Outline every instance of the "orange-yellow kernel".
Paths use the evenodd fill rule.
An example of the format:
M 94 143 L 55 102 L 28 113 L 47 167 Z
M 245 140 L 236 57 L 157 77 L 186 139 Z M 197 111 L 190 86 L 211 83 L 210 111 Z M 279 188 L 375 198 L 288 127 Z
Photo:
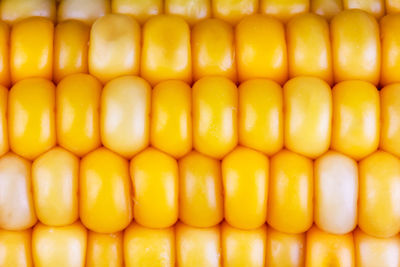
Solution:
M 0 229 L 0 265 L 5 267 L 9 266 L 16 267 L 32 267 L 31 239 L 31 231 L 30 229 L 22 231 L 12 231 L 4 230 Z
M 290 233 L 301 233 L 306 231 L 311 227 L 313 220 L 313 168 L 311 160 L 288 150 L 282 150 L 271 158 L 270 167 L 269 200 L 268 198 L 268 213 L 267 220 L 269 225 L 279 231 Z
M 304 13 L 309 11 L 310 5 L 309 0 L 261 0 L 260 7 L 261 13 L 269 15 L 275 17 L 281 21 L 286 22 L 290 20 L 290 19 L 298 14 Z
M 56 106 L 57 110 L 56 119 L 56 123 L 58 143 L 63 147 L 69 150 L 78 156 L 82 156 L 100 146 L 99 113 L 101 85 L 95 78 L 87 74 L 74 74 L 66 77 L 57 85 L 56 94 Z
M 76 222 L 70 225 L 57 227 L 53 226 L 47 226 L 41 223 L 39 223 L 34 227 L 32 235 L 32 250 L 34 266 L 39 267 L 59 266 L 60 267 L 85 267 L 85 259 L 87 243 L 87 232 L 84 226 L 80 222 Z
M 325 18 L 329 20 L 343 10 L 343 7 L 342 0 L 311 0 L 311 12 L 312 12 Z
M 90 28 L 85 23 L 78 21 L 70 20 L 64 22 L 58 23 L 55 28 L 54 37 L 54 79 L 56 83 L 60 82 L 63 78 L 71 74 L 82 73 L 88 73 L 88 48 Z
M 178 222 L 176 226 L 176 256 L 177 265 L 183 267 L 202 266 L 213 267 L 217 267 L 221 266 L 220 231 L 220 227 L 219 225 L 207 228 L 198 228 L 189 226 L 182 223 Z
M 60 22 L 72 19 L 81 21 L 89 25 L 93 24 L 96 19 L 101 17 L 105 15 L 111 11 L 110 0 L 60 0 L 57 11 L 57 21 Z
M 88 236 L 87 250 L 86 259 L 86 267 L 123 267 L 123 236 L 122 231 L 114 234 L 103 234 L 89 231 Z
M 17 154 L 31 160 L 50 149 L 56 144 L 55 109 L 55 87 L 50 81 L 38 78 L 29 78 L 21 81 L 15 84 L 11 89 L 9 93 L 8 104 L 8 120 L 10 148 Z
M 101 100 L 100 126 L 101 134 L 101 140 L 104 146 L 117 153 L 127 158 L 130 158 L 143 149 L 148 146 L 150 138 L 150 111 L 151 89 L 150 85 L 140 77 L 130 76 L 123 76 L 115 79 L 107 83 L 102 91 Z
M 43 154 L 34 161 L 32 165 L 32 188 L 35 207 L 38 219 L 44 224 L 54 226 L 61 226 L 70 224 L 78 219 L 78 186 L 79 164 L 79 159 L 73 154 L 59 147 L 57 147 Z
M 139 72 L 139 63 L 141 35 L 139 24 L 134 19 L 127 15 L 119 14 L 108 14 L 96 20 L 91 28 L 88 58 L 88 64 L 89 72 L 97 78 L 104 84 L 114 78 L 125 75 L 137 75 Z
M 9 60 L 10 56 L 10 27 L 4 22 L 0 22 L 0 85 L 7 87 L 11 86 L 10 85 L 11 80 L 10 73 L 10 64 Z
M 392 14 L 399 13 L 400 11 L 400 1 L 398 0 L 385 0 L 385 4 L 386 14 Z
M 100 233 L 114 233 L 122 230 L 129 225 L 132 219 L 132 207 L 131 186 L 129 178 L 129 169 L 128 162 L 123 158 L 105 148 L 100 148 L 85 156 L 81 161 L 80 169 L 79 200 L 79 206 L 80 218 L 85 227 L 93 231 Z
M 287 51 L 284 27 L 282 23 L 276 19 L 268 16 L 258 14 L 245 17 L 236 27 L 235 32 L 236 57 L 237 63 L 238 79 L 241 82 L 254 78 L 268 78 L 278 83 L 283 84 L 287 79 L 288 74 Z
M 223 194 L 221 173 L 220 162 L 197 152 L 194 151 L 179 160 L 179 219 L 190 226 L 201 227 L 210 227 L 219 223 L 223 218 Z
M 56 16 L 56 1 L 54 0 L 2 0 L 0 6 L 1 20 L 6 22 L 12 24 L 23 19 L 31 17 L 40 17 L 47 18 L 54 21 Z
M 242 83 L 239 87 L 238 127 L 239 143 L 244 146 L 258 150 L 268 155 L 272 155 L 279 151 L 283 145 L 283 109 L 282 88 L 276 83 L 270 80 L 264 79 L 253 79 Z
M 132 160 L 130 166 L 130 172 L 134 191 L 133 195 L 134 203 L 134 216 L 137 223 L 146 227 L 157 228 L 162 228 L 171 226 L 178 220 L 178 166 L 176 160 L 170 156 L 153 148 L 148 148 L 135 156 Z M 154 164 L 157 164 L 156 169 Z
M 367 12 L 372 15 L 376 18 L 378 19 L 384 15 L 385 11 L 384 0 L 343 0 L 343 8 L 346 9 L 359 9 Z
M 381 44 L 382 48 L 382 66 L 380 80 L 380 84 L 384 86 L 393 83 L 400 82 L 400 78 L 399 74 L 400 70 L 400 14 L 396 14 L 383 17 L 380 21 Z
M 0 85 L 0 156 L 4 155 L 9 149 L 8 130 L 7 105 L 8 107 L 8 89 Z
M 175 267 L 175 234 L 174 227 L 159 229 L 154 229 L 143 227 L 134 222 L 124 231 L 124 259 L 126 267 L 146 266 L 169 267 Z
M 163 0 L 145 0 L 147 1 L 139 0 L 111 0 L 112 8 L 112 13 L 128 14 L 134 17 L 140 24 L 144 24 L 148 19 L 154 16 L 161 14 L 163 11 Z
M 212 0 L 211 3 L 213 17 L 226 21 L 233 25 L 237 24 L 239 21 L 249 15 L 257 13 L 259 8 L 259 0 Z
M 379 26 L 376 20 L 372 15 L 360 10 L 344 10 L 333 18 L 330 25 L 332 53 L 334 79 L 336 83 L 347 80 L 363 80 L 377 85 L 380 77 L 381 61 L 381 48 L 379 30 Z
M 140 71 L 142 77 L 149 82 L 153 86 L 162 81 L 173 79 L 181 80 L 185 82 L 190 83 L 192 79 L 192 72 L 190 34 L 190 30 L 188 24 L 180 17 L 172 15 L 161 15 L 152 18 L 147 21 L 143 28 L 143 32 L 142 49 Z
M 380 102 L 378 90 L 370 83 L 363 81 L 346 81 L 337 84 L 332 91 L 332 96 L 333 102 L 332 106 L 333 114 L 331 148 L 347 155 L 356 160 L 360 160 L 371 153 L 376 150 L 379 144 L 380 116 Z
M 152 91 L 151 106 L 151 144 L 156 148 L 176 158 L 180 158 L 189 152 L 192 147 L 192 139 L 191 94 L 191 89 L 185 82 L 174 80 L 159 83 Z
M 193 69 L 193 79 L 196 81 L 206 76 L 224 76 L 235 82 L 237 78 L 236 77 L 235 44 L 234 46 L 234 32 L 233 27 L 226 22 L 213 18 L 211 19 L 207 19 L 194 25 L 191 32 L 192 55 Z
M 10 39 L 10 64 L 11 80 L 14 83 L 27 78 L 37 77 L 52 80 L 53 62 L 53 41 L 54 25 L 50 20 L 38 17 L 30 17 L 17 23 L 12 27 Z
M 197 22 L 211 16 L 211 0 L 165 0 L 164 7 L 166 14 L 177 15 L 183 18 L 187 21 L 189 25 L 193 26 Z
M 231 226 L 242 229 L 254 229 L 259 227 L 265 223 L 267 216 L 268 182 L 269 176 L 269 162 L 267 157 L 260 152 L 255 151 L 251 149 L 239 146 L 224 158 L 222 162 L 222 171 L 224 194 L 224 203 L 225 219 Z
M 196 150 L 206 155 L 220 159 L 232 150 L 236 145 L 238 140 L 237 127 L 237 119 L 238 91 L 234 83 L 226 78 L 220 77 L 205 77 L 196 82 L 192 89 L 193 135 L 193 145 Z

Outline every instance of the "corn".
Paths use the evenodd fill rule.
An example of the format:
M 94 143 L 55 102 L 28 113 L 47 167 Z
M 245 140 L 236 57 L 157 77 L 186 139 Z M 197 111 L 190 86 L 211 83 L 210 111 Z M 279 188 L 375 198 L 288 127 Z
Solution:
M 400 262 L 400 101 L 399 0 L 164 0 L 31 0 L 3 0 L 0 4 L 0 161 L 0 267 L 23 266 L 380 266 L 398 266 Z

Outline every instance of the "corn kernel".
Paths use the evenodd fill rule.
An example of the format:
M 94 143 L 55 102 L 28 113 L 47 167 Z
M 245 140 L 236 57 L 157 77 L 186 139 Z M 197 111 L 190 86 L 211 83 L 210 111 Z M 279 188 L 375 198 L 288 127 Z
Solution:
M 312 160 L 287 150 L 282 150 L 271 158 L 270 169 L 271 167 L 270 177 L 267 221 L 269 225 L 279 231 L 290 233 L 301 233 L 306 231 L 311 227 L 313 220 L 313 175 Z
M 238 147 L 225 157 L 222 162 L 222 172 L 224 192 L 224 202 L 225 220 L 233 227 L 244 229 L 252 229 L 257 228 L 265 223 L 267 216 L 268 182 L 269 177 L 269 162 L 267 157 L 261 153 L 244 147 Z
M 9 144 L 8 135 L 9 137 L 8 130 L 8 125 L 7 121 L 8 121 L 7 115 L 8 95 L 8 89 L 0 85 L 0 156 L 4 155 L 9 149 Z
M 359 210 L 358 225 L 363 231 L 370 235 L 378 237 L 389 237 L 398 233 L 400 229 L 400 210 L 398 204 L 400 201 L 400 160 L 394 156 L 386 152 L 378 151 L 360 162 L 359 167 L 360 178 L 359 197 Z
M 220 159 L 232 150 L 236 146 L 238 138 L 237 129 L 237 118 L 238 92 L 235 84 L 226 78 L 220 77 L 205 77 L 196 82 L 192 89 L 193 132 L 193 145 L 196 150 L 206 155 Z
M 210 227 L 219 223 L 223 218 L 223 194 L 220 162 L 194 151 L 179 160 L 179 219 L 189 225 L 197 227 Z
M 96 20 L 91 29 L 90 36 L 90 40 L 88 56 L 88 62 L 89 72 L 97 78 L 103 83 L 105 83 L 116 77 L 126 75 L 138 75 L 140 60 L 139 62 L 141 36 L 139 24 L 134 19 L 129 16 L 120 14 L 110 14 Z
M 90 28 L 82 22 L 74 20 L 62 22 L 57 24 L 54 35 L 54 80 L 57 84 L 65 77 L 71 74 L 82 73 L 88 73 L 88 48 Z
M 384 8 L 384 0 L 365 0 L 359 1 L 361 0 L 343 0 L 343 5 L 344 9 L 359 9 L 367 12 L 372 15 L 378 19 L 383 16 L 385 11 Z
M 304 76 L 311 76 L 323 79 L 328 83 L 331 84 L 333 79 L 331 53 L 331 49 L 328 23 L 324 19 L 317 15 L 310 13 L 299 15 L 290 20 L 287 26 L 286 31 L 288 50 L 289 77 Z
M 105 15 L 110 12 L 111 7 L 109 0 L 61 0 L 58 6 L 57 15 L 57 21 L 60 22 L 73 19 L 81 21 L 89 25 L 93 24 L 96 19 Z
M 161 15 L 147 20 L 143 28 L 143 35 L 141 61 L 140 72 L 141 70 L 141 76 L 153 86 L 162 81 L 173 79 L 181 80 L 185 82 L 190 83 L 192 79 L 191 54 L 190 37 L 190 32 L 188 24 L 182 18 L 171 15 Z
M 35 159 L 36 157 L 45 152 L 54 146 L 56 142 L 55 115 L 55 90 L 54 86 L 50 81 L 38 78 L 31 78 L 19 82 L 14 85 L 9 92 L 8 115 L 9 136 L 10 146 L 15 153 L 31 160 Z
M 382 66 L 380 84 L 382 85 L 386 85 L 397 82 L 400 82 L 400 78 L 398 74 L 400 70 L 400 15 L 390 15 L 383 17 L 380 21 L 381 40 L 382 52 Z
M 269 15 L 274 17 L 278 19 L 283 22 L 289 21 L 290 19 L 298 14 L 304 13 L 309 11 L 309 0 L 261 0 L 261 13 Z
M 355 254 L 356 266 L 371 267 L 377 266 L 388 267 L 394 267 L 400 265 L 400 237 L 398 234 L 392 237 L 386 238 L 378 238 L 367 235 L 358 228 L 354 231 Z
M 304 266 L 305 258 L 305 250 L 306 246 L 305 241 L 305 234 L 289 234 L 277 231 L 269 227 L 267 231 L 266 248 L 266 261 L 269 267 L 275 267 L 288 266 L 299 267 Z
M 82 223 L 89 229 L 101 233 L 114 233 L 122 230 L 129 225 L 132 219 L 131 188 L 129 177 L 129 166 L 126 160 L 112 152 L 104 148 L 100 148 L 85 156 L 81 161 L 80 172 L 80 188 L 79 210 Z
M 245 18 L 238 24 L 235 31 L 237 68 L 239 81 L 242 82 L 254 78 L 269 78 L 278 83 L 283 84 L 286 80 L 288 75 L 287 64 L 287 50 L 285 38 L 285 33 L 283 25 L 280 21 L 270 17 L 262 15 L 252 15 Z
M 55 20 L 56 12 L 56 0 L 28 0 L 30 1 L 22 0 L 2 0 L 0 6 L 1 20 L 12 24 L 23 19 L 31 17 L 40 17 L 47 18 L 53 21 Z
M 224 21 L 216 19 L 207 19 L 196 24 L 191 31 L 191 35 L 193 71 L 193 77 L 195 81 L 207 76 L 223 76 L 235 82 L 236 80 L 236 63 L 235 58 L 234 35 L 233 27 Z
M 80 222 L 76 222 L 76 223 L 66 226 L 55 227 L 49 226 L 39 223 L 34 227 L 32 235 L 32 250 L 34 265 L 36 267 L 46 267 L 50 266 L 69 267 L 83 267 L 85 263 L 85 258 L 87 242 L 87 234 L 86 230 Z
M 149 18 L 162 13 L 163 11 L 163 0 L 145 0 L 147 1 L 139 0 L 112 0 L 112 13 L 128 14 L 134 17 L 140 24 L 144 24 Z
M 265 266 L 266 253 L 266 249 L 267 227 L 264 225 L 259 228 L 252 230 L 243 230 L 232 227 L 224 221 L 221 226 L 222 260 L 222 266 L 237 266 L 260 267 Z
M 381 49 L 379 31 L 379 27 L 374 17 L 363 11 L 359 10 L 347 10 L 340 13 L 333 18 L 330 25 L 333 66 L 334 79 L 336 83 L 347 80 L 363 80 L 377 85 L 379 80 L 381 60 Z
M 314 225 L 307 233 L 306 260 L 305 267 L 335 266 L 355 267 L 355 261 L 353 235 L 352 233 L 347 234 L 343 235 L 336 235 L 324 232 L 319 229 Z
M 316 158 L 328 150 L 330 144 L 331 136 L 332 106 L 332 98 L 331 89 L 328 84 L 319 78 L 309 77 L 296 77 L 287 82 L 284 86 L 283 91 L 283 104 L 285 108 L 284 127 L 285 147 L 292 151 L 312 158 Z
M 400 155 L 400 84 L 393 84 L 385 87 L 380 91 L 381 101 L 381 129 L 380 148 L 395 155 L 399 157 Z
M 124 238 L 124 249 L 125 263 L 126 267 L 147 266 L 171 267 L 175 266 L 175 232 L 173 227 L 161 229 L 152 229 L 143 227 L 133 222 L 125 231 Z
M 188 153 L 192 147 L 192 129 L 191 106 L 191 89 L 185 82 L 173 80 L 159 83 L 152 91 L 151 118 L 151 144 L 156 148 L 174 157 L 179 158 Z
M 5 23 L 4 22 L 0 22 L 0 85 L 7 87 L 11 86 L 10 85 L 11 80 L 10 73 L 9 51 L 10 51 L 9 45 L 10 39 L 10 30 L 9 26 Z
M 178 215 L 178 166 L 176 160 L 170 156 L 153 148 L 148 148 L 134 157 L 130 164 L 130 171 L 134 192 L 134 215 L 136 222 L 146 227 L 161 228 L 172 226 L 177 221 Z M 158 168 L 153 168 L 156 162 Z
M 198 266 L 217 267 L 221 266 L 220 236 L 220 225 L 208 228 L 197 228 L 188 226 L 180 222 L 178 222 L 176 226 L 176 240 L 177 266 L 186 267 Z
M 211 3 L 212 7 L 212 11 L 213 17 L 226 21 L 233 25 L 237 24 L 239 21 L 249 15 L 257 13 L 259 6 L 258 0 L 212 0 Z
M 346 81 L 338 84 L 334 87 L 332 92 L 333 106 L 332 140 L 331 148 L 347 155 L 358 161 L 368 155 L 377 149 L 379 142 L 380 116 L 380 104 L 379 93 L 373 85 L 364 81 Z
M 358 172 L 357 163 L 352 159 L 344 155 L 334 151 L 330 151 L 317 159 L 314 164 L 314 170 L 315 176 L 314 180 L 315 184 L 314 190 L 315 194 L 314 203 L 314 220 L 317 226 L 324 231 L 335 234 L 345 234 L 353 230 L 357 223 L 358 179 Z
M 239 106 L 238 110 L 239 138 L 239 143 L 244 146 L 258 150 L 269 155 L 275 154 L 283 147 L 283 111 L 282 88 L 275 82 L 265 79 L 253 79 L 242 83 L 239 87 Z
M 32 167 L 32 188 L 35 207 L 38 219 L 44 224 L 54 226 L 61 226 L 70 224 L 78 219 L 78 186 L 79 160 L 75 155 L 57 146 L 34 160 Z
M 197 22 L 203 19 L 207 18 L 211 16 L 211 9 L 209 0 L 165 0 L 165 14 L 176 15 L 182 17 L 189 25 L 193 26 Z
M 343 7 L 342 0 L 311 0 L 311 11 L 316 14 L 321 16 L 329 20 L 343 10 Z
M 388 14 L 392 14 L 399 13 L 400 11 L 400 1 L 398 0 L 385 0 L 385 6 L 387 15 Z
M 89 231 L 88 236 L 87 250 L 86 259 L 86 267 L 123 267 L 123 238 L 122 231 L 114 234 L 103 234 Z
M 102 92 L 101 99 L 101 111 L 100 116 L 101 140 L 104 146 L 115 152 L 120 154 L 125 157 L 130 158 L 149 144 L 150 110 L 151 88 L 147 82 L 141 78 L 132 76 L 118 77 L 106 84 Z
M 0 229 L 0 266 L 27 267 L 32 267 L 31 241 L 31 230 L 17 231 L 9 231 Z
M 53 39 L 54 25 L 50 20 L 43 18 L 35 17 L 31 17 L 16 23 L 11 30 L 10 43 L 10 69 L 12 82 L 14 83 L 27 78 L 38 77 L 52 80 L 53 56 Z

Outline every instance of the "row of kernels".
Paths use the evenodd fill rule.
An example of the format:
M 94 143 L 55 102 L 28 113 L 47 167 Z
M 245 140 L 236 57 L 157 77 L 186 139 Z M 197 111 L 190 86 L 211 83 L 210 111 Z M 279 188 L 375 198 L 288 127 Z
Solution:
M 298 77 L 289 80 L 282 89 L 277 83 L 264 79 L 247 80 L 238 87 L 226 77 L 205 77 L 196 82 L 192 89 L 182 81 L 168 81 L 160 83 L 152 90 L 149 84 L 139 77 L 127 76 L 116 78 L 103 86 L 93 77 L 86 74 L 77 74 L 66 77 L 56 87 L 49 81 L 37 78 L 26 79 L 15 84 L 8 94 L 6 88 L 1 88 L 1 154 L 7 152 L 10 146 L 12 151 L 28 159 L 34 159 L 57 143 L 80 157 L 102 145 L 129 159 L 150 144 L 175 158 L 180 158 L 193 148 L 202 153 L 215 158 L 223 158 L 238 144 L 272 155 L 284 147 L 311 158 L 315 158 L 326 152 L 330 147 L 357 160 L 364 158 L 380 147 L 385 150 L 399 156 L 400 130 L 400 111 L 399 84 L 388 85 L 380 92 L 371 84 L 361 81 L 347 81 L 339 83 L 331 90 L 328 84 L 318 78 Z
M 353 230 L 356 225 L 372 236 L 389 237 L 400 232 L 400 212 L 397 207 L 400 200 L 400 160 L 387 152 L 378 151 L 360 162 L 358 167 L 355 161 L 332 150 L 316 160 L 315 164 L 309 159 L 287 150 L 282 150 L 270 159 L 259 152 L 239 146 L 225 158 L 220 162 L 194 151 L 178 161 L 154 148 L 148 148 L 134 157 L 130 164 L 123 158 L 104 148 L 97 149 L 86 156 L 79 162 L 77 157 L 60 148 L 54 148 L 31 163 L 15 154 L 9 153 L 0 158 L 0 182 L 3 197 L 0 201 L 0 228 L 12 230 L 29 229 L 38 219 L 43 223 L 56 226 L 69 224 L 80 218 L 86 227 L 96 232 L 111 233 L 124 229 L 134 217 L 139 224 L 147 227 L 160 228 L 172 226 L 179 218 L 184 222 L 195 227 L 208 227 L 218 224 L 223 218 L 234 227 L 253 230 L 266 222 L 277 230 L 289 233 L 301 233 L 307 231 L 314 221 L 322 230 L 337 234 L 344 234 Z
M 130 15 L 142 23 L 153 16 L 163 14 L 178 15 L 185 19 L 189 24 L 193 24 L 204 19 L 212 17 L 224 20 L 232 24 L 236 24 L 241 19 L 245 16 L 258 13 L 258 12 L 275 17 L 284 22 L 285 22 L 296 15 L 310 11 L 323 16 L 329 19 L 342 10 L 351 9 L 361 9 L 379 18 L 386 13 L 390 14 L 400 12 L 399 3 L 395 0 L 366 0 L 362 1 L 354 0 L 297 0 L 284 2 L 275 0 L 243 0 L 239 1 L 227 0 L 150 0 L 145 1 L 140 0 L 61 0 L 57 8 L 55 0 L 32 0 L 28 2 L 21 0 L 3 0 L 1 6 L 1 19 L 10 23 L 14 23 L 19 20 L 29 17 L 35 16 L 39 16 L 51 19 L 59 22 L 71 19 L 79 20 L 91 25 L 94 20 L 108 13 L 120 13 Z
M 179 222 L 174 227 L 163 229 L 149 229 L 133 223 L 122 232 L 114 234 L 102 234 L 86 230 L 80 223 L 77 222 L 71 225 L 60 227 L 51 227 L 39 223 L 32 230 L 18 231 L 12 231 L 0 230 L 0 266 L 51 266 L 55 265 L 68 267 L 89 266 L 145 266 L 157 264 L 157 266 L 192 266 L 196 265 L 205 266 L 305 266 L 312 267 L 333 265 L 338 266 L 372 266 L 392 267 L 400 265 L 400 235 L 387 238 L 378 238 L 370 236 L 358 229 L 351 233 L 343 235 L 336 235 L 327 233 L 314 226 L 306 234 L 286 234 L 265 226 L 252 230 L 242 230 L 231 227 L 226 223 L 210 228 L 199 228 L 191 227 Z
M 41 18 L 28 18 L 14 25 L 11 30 L 9 49 L 8 47 L 9 28 L 3 23 L 0 32 L 3 37 L 0 46 L 1 57 L 0 82 L 5 86 L 30 77 L 41 77 L 59 82 L 67 74 L 88 72 L 95 76 L 103 83 L 122 75 L 140 75 L 153 85 L 165 80 L 176 79 L 190 83 L 206 76 L 215 75 L 224 76 L 232 80 L 241 82 L 254 78 L 268 78 L 282 84 L 289 78 L 306 75 L 318 77 L 329 83 L 354 79 L 358 79 L 384 85 L 399 81 L 400 60 L 396 55 L 400 50 L 399 31 L 400 15 L 385 16 L 381 21 L 381 30 L 373 17 L 359 10 L 349 10 L 341 13 L 334 17 L 330 25 L 323 19 L 313 14 L 303 14 L 291 20 L 285 28 L 282 23 L 271 17 L 260 15 L 247 16 L 234 29 L 228 24 L 218 19 L 209 19 L 196 24 L 191 31 L 184 20 L 175 16 L 162 15 L 150 19 L 141 30 L 137 22 L 129 16 L 117 14 L 111 14 L 98 19 L 91 28 L 77 21 L 68 21 L 58 24 L 54 31 L 51 21 Z

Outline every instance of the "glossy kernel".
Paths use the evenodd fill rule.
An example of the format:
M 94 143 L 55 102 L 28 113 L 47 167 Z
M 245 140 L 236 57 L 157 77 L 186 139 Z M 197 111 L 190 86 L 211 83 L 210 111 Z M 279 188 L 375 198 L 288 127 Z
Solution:
M 10 42 L 10 69 L 12 82 L 14 83 L 27 78 L 38 77 L 52 80 L 53 64 L 53 39 L 54 25 L 50 20 L 38 17 L 30 17 L 19 22 L 14 25 L 11 31 Z
M 345 234 L 353 230 L 357 223 L 358 199 L 358 169 L 356 161 L 344 155 L 334 151 L 329 151 L 314 162 L 314 181 L 315 185 L 314 192 L 314 220 L 317 226 L 324 231 L 336 234 Z
M 57 11 L 57 21 L 60 22 L 68 20 L 78 20 L 90 25 L 98 18 L 103 16 L 110 12 L 111 7 L 110 6 L 110 0 L 60 0 Z
M 384 86 L 393 83 L 400 82 L 400 78 L 398 74 L 400 71 L 400 14 L 393 15 L 384 16 L 380 21 L 381 44 L 382 48 L 382 66 L 380 80 L 380 84 Z
M 37 219 L 36 217 L 31 189 L 31 166 L 30 162 L 12 153 L 8 153 L 0 158 L 0 228 L 7 230 L 22 230 L 30 228 L 35 224 Z
M 223 194 L 220 161 L 206 156 L 194 151 L 179 160 L 179 219 L 190 226 L 201 227 L 210 227 L 216 225 L 223 219 Z
M 261 153 L 244 147 L 238 147 L 225 157 L 222 162 L 222 172 L 224 191 L 224 202 L 225 220 L 233 227 L 244 229 L 254 229 L 259 227 L 265 223 L 267 216 L 268 182 L 269 178 L 269 162 L 267 157 Z
M 312 12 L 325 18 L 329 20 L 343 10 L 343 5 L 342 0 L 311 0 L 311 12 Z
M 212 11 L 213 17 L 224 20 L 233 25 L 237 24 L 239 21 L 249 15 L 257 13 L 259 6 L 259 0 L 212 0 L 211 3 L 212 7 Z
M 47 18 L 54 21 L 56 14 L 56 1 L 52 0 L 2 0 L 0 6 L 1 20 L 12 24 L 23 19 L 31 17 L 40 17 Z
M 277 230 L 288 233 L 301 233 L 306 231 L 311 227 L 313 220 L 313 169 L 311 160 L 288 150 L 282 150 L 271 158 L 270 167 L 269 200 L 268 198 L 268 213 L 267 220 L 269 225 Z
M 175 267 L 175 232 L 173 227 L 160 229 L 154 229 L 143 227 L 133 222 L 124 232 L 124 252 L 125 266 L 128 267 L 144 266 Z
M 187 21 L 189 25 L 193 26 L 197 22 L 203 19 L 207 18 L 211 16 L 211 5 L 210 0 L 165 0 L 165 5 L 164 9 L 166 14 L 177 15 L 183 18 Z
M 85 260 L 87 241 L 87 232 L 84 226 L 79 222 L 75 223 L 70 225 L 57 227 L 47 226 L 41 223 L 39 223 L 34 227 L 32 235 L 32 250 L 34 265 L 36 267 L 47 267 L 51 266 L 68 267 L 85 267 Z
M 172 15 L 162 15 L 151 18 L 147 21 L 143 28 L 141 63 L 140 68 L 141 77 L 148 81 L 153 86 L 162 81 L 175 79 L 190 83 L 192 79 L 190 32 L 189 26 L 182 18 Z
M 213 267 L 217 267 L 221 266 L 220 231 L 220 225 L 208 228 L 197 228 L 188 226 L 180 222 L 176 226 L 176 239 L 177 265 L 183 267 L 202 266 Z
M 400 11 L 400 1 L 396 0 L 385 0 L 385 9 L 387 14 L 392 14 L 399 13 Z
M 380 77 L 381 59 L 381 48 L 378 24 L 373 16 L 361 10 L 347 10 L 340 13 L 333 18 L 330 25 L 332 53 L 334 77 L 335 83 L 347 80 L 363 80 L 377 85 Z
M 70 224 L 78 219 L 78 186 L 79 164 L 79 159 L 73 154 L 59 147 L 57 147 L 43 154 L 34 161 L 32 167 L 32 184 L 35 207 L 38 219 L 44 224 L 54 226 L 61 226 Z
M 275 82 L 265 79 L 253 79 L 242 83 L 239 87 L 239 104 L 238 111 L 239 143 L 244 146 L 260 151 L 269 155 L 275 154 L 283 147 L 283 109 L 282 88 Z
M 35 78 L 26 79 L 15 84 L 11 89 L 9 93 L 8 104 L 8 120 L 10 148 L 17 154 L 31 160 L 50 149 L 56 144 L 55 109 L 55 89 L 53 84 L 47 80 Z
M 309 11 L 310 0 L 261 0 L 260 6 L 261 13 L 269 15 L 275 17 L 281 21 L 286 22 L 290 20 L 290 19 L 298 14 L 304 13 Z
M 332 89 L 333 109 L 332 135 L 331 148 L 347 155 L 356 160 L 360 160 L 371 153 L 376 150 L 379 144 L 380 114 L 380 102 L 378 90 L 371 84 L 364 81 L 346 81 L 338 84 Z
M 86 267 L 123 267 L 123 236 L 122 231 L 114 234 L 103 234 L 89 231 L 88 236 L 87 250 L 86 259 Z
M 100 127 L 101 133 L 101 140 L 103 145 L 113 151 L 125 157 L 130 158 L 143 149 L 148 146 L 150 139 L 150 113 L 151 87 L 146 81 L 139 77 L 132 76 L 118 77 L 106 84 L 102 92 L 101 99 Z
M 359 191 L 359 210 L 358 225 L 363 231 L 370 235 L 378 237 L 389 237 L 398 233 L 400 229 L 400 211 L 398 203 L 400 202 L 400 159 L 386 152 L 378 151 L 359 163 L 360 184 Z
M 134 19 L 127 15 L 117 14 L 108 14 L 96 20 L 91 28 L 88 58 L 88 62 L 89 72 L 103 83 L 105 83 L 116 77 L 126 75 L 137 75 L 139 72 L 140 59 L 139 58 L 140 54 L 141 32 L 139 25 Z
M 343 5 L 344 9 L 359 9 L 367 12 L 372 15 L 378 19 L 383 16 L 385 11 L 384 0 L 361 0 L 363 1 L 355 0 L 343 0 Z
M 134 200 L 134 216 L 137 223 L 146 227 L 157 228 L 163 228 L 171 226 L 177 221 L 178 217 L 178 166 L 176 160 L 170 156 L 153 148 L 148 148 L 135 156 L 130 164 L 130 171 L 134 192 L 133 198 Z M 155 162 L 157 165 L 156 169 L 154 166 Z
M 205 77 L 196 82 L 192 88 L 193 140 L 194 148 L 198 151 L 209 156 L 220 159 L 232 150 L 236 145 L 238 140 L 237 125 L 238 92 L 234 83 L 227 79 L 222 77 Z
M 4 22 L 0 22 L 0 85 L 7 87 L 9 87 L 11 82 L 10 71 L 10 60 L 9 62 L 10 54 L 10 27 Z
M 26 267 L 32 267 L 31 239 L 31 229 L 26 230 L 22 231 L 12 231 L 4 230 L 0 229 L 0 266 Z
M 88 73 L 88 48 L 90 28 L 82 22 L 78 21 L 71 20 L 59 23 L 55 26 L 54 38 L 54 80 L 57 84 L 65 77 L 71 74 L 82 73 Z
M 306 76 L 311 76 L 322 79 L 331 85 L 333 78 L 330 35 L 329 26 L 326 20 L 317 15 L 310 13 L 306 13 L 295 17 L 288 22 L 286 29 L 288 51 L 289 77 Z
M 285 147 L 292 151 L 306 156 L 312 158 L 316 158 L 328 150 L 330 144 L 331 138 L 332 104 L 332 96 L 331 89 L 328 84 L 319 78 L 309 77 L 296 77 L 287 82 L 284 86 L 283 91 L 283 104 L 285 108 L 284 127 Z
M 132 219 L 132 207 L 131 186 L 129 178 L 129 169 L 128 162 L 121 157 L 105 148 L 100 148 L 85 156 L 81 161 L 80 170 L 80 184 L 79 188 L 80 192 L 79 206 L 80 218 L 87 229 L 101 233 L 114 233 L 122 230 L 129 225 Z
M 282 85 L 287 79 L 288 74 L 287 51 L 284 27 L 282 23 L 276 19 L 262 15 L 252 15 L 245 18 L 236 26 L 235 33 L 236 56 L 238 76 L 240 82 L 255 78 L 268 78 Z
M 193 79 L 196 81 L 207 76 L 223 76 L 228 78 L 233 81 L 236 81 L 236 61 L 235 56 L 234 33 L 233 27 L 226 22 L 214 18 L 212 19 L 207 19 L 194 25 L 191 32 L 192 55 L 193 69 Z
M 163 11 L 163 0 L 145 0 L 147 1 L 139 0 L 111 0 L 112 8 L 112 13 L 128 14 L 134 17 L 140 24 L 144 24 L 149 18 L 161 14 Z
M 191 97 L 191 89 L 185 82 L 172 80 L 159 83 L 159 84 L 152 89 L 151 120 L 151 144 L 162 151 L 176 158 L 180 158 L 189 152 L 192 147 L 192 134 Z

